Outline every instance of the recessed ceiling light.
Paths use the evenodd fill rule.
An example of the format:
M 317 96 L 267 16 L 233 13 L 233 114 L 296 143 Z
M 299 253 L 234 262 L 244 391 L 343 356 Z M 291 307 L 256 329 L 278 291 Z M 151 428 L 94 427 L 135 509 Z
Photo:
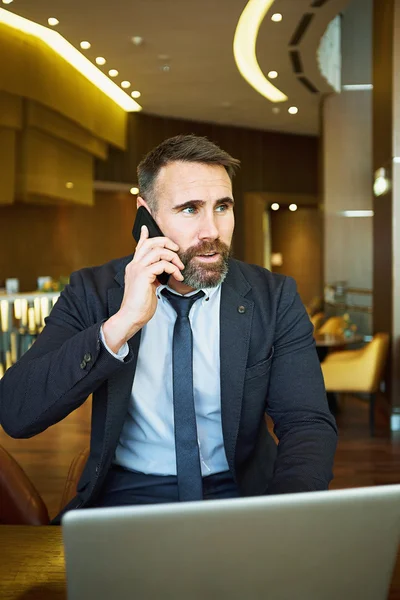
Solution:
M 3 2 L 3 4 L 10 4 L 14 1 L 12 0 L 2 0 Z
M 278 77 L 278 72 L 273 70 L 268 73 L 268 77 L 271 79 L 274 79 Z
M 290 204 L 289 209 L 290 211 L 295 212 L 297 209 L 298 208 L 296 204 Z
M 294 106 L 293 106 L 289 108 L 288 111 L 290 114 L 294 115 L 298 113 L 298 108 Z
M 279 210 L 280 206 L 278 203 L 274 203 L 271 205 L 271 209 L 275 211 Z
M 279 114 L 280 112 L 280 108 L 278 107 L 274 107 L 273 106 L 272 111 L 275 114 Z
M 59 24 L 59 20 L 57 18 L 51 17 L 52 18 L 48 18 L 48 24 L 53 27 L 58 25 Z
M 170 60 L 170 56 L 167 54 L 159 54 L 157 57 L 159 60 L 166 61 Z
M 132 84 L 128 81 L 122 81 L 121 83 L 121 87 L 125 89 L 129 88 L 131 85 Z
M 171 65 L 165 64 L 161 66 L 160 65 L 160 70 L 164 72 L 169 72 L 171 67 L 169 66 Z
M 119 73 L 118 70 L 114 69 L 110 69 L 108 73 L 110 77 L 117 77 Z
M 90 42 L 86 41 L 82 41 L 80 44 L 81 49 L 88 50 L 86 49 L 90 49 L 91 45 Z
M 278 13 L 275 13 L 271 16 L 271 20 L 274 22 L 281 22 L 283 18 L 282 14 Z
M 106 59 L 103 57 L 97 57 L 95 60 L 96 64 L 101 66 L 105 64 L 106 63 Z
M 140 91 L 135 90 L 137 91 L 132 91 L 131 96 L 131 97 L 135 99 L 140 98 L 141 94 Z
M 130 193 L 133 195 L 135 195 L 139 194 L 139 188 L 137 187 L 133 187 L 130 189 Z
M 72 182 L 66 182 L 65 187 L 68 189 L 73 189 L 74 187 L 74 183 Z
M 143 41 L 143 38 L 140 36 L 133 36 L 131 39 L 132 43 L 137 46 L 138 46 L 142 45 Z

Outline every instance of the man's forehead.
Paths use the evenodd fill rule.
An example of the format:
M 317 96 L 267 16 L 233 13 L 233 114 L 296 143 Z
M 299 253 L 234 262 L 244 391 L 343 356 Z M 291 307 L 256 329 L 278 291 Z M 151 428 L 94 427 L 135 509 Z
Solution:
M 169 185 L 177 186 L 181 189 L 204 185 L 216 185 L 231 188 L 231 182 L 228 174 L 224 167 L 219 165 L 209 165 L 200 163 L 180 162 L 175 162 L 165 166 L 160 170 L 159 177 L 159 183 Z

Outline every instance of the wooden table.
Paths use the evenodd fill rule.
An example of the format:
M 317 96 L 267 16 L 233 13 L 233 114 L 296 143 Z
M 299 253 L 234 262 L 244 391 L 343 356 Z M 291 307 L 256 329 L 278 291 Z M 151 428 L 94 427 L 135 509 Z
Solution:
M 0 600 L 66 600 L 66 586 L 64 556 L 61 527 L 51 526 L 12 526 L 0 525 Z M 400 600 L 400 553 L 399 553 L 391 588 L 388 600 Z
M 324 348 L 333 348 L 337 349 L 351 344 L 360 343 L 364 341 L 364 336 L 356 334 L 348 337 L 342 335 L 322 334 L 315 333 L 314 337 L 317 347 Z

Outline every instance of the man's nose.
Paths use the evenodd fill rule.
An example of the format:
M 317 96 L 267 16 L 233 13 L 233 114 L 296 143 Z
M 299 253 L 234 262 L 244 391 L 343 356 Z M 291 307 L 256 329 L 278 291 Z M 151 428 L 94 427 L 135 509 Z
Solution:
M 219 238 L 219 231 L 216 225 L 215 220 L 214 214 L 212 217 L 210 216 L 205 217 L 201 225 L 199 233 L 199 239 L 203 239 L 203 240 L 207 239 L 214 240 Z

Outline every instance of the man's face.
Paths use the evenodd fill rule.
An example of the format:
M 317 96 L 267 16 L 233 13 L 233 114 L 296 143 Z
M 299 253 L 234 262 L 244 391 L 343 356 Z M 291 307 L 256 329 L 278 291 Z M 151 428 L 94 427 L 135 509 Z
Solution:
M 166 236 L 179 245 L 179 256 L 185 266 L 183 284 L 192 288 L 215 287 L 223 281 L 227 273 L 234 225 L 233 200 L 231 181 L 224 167 L 186 162 L 173 162 L 161 169 L 155 185 L 155 194 L 158 205 L 157 212 L 154 216 L 160 228 Z

